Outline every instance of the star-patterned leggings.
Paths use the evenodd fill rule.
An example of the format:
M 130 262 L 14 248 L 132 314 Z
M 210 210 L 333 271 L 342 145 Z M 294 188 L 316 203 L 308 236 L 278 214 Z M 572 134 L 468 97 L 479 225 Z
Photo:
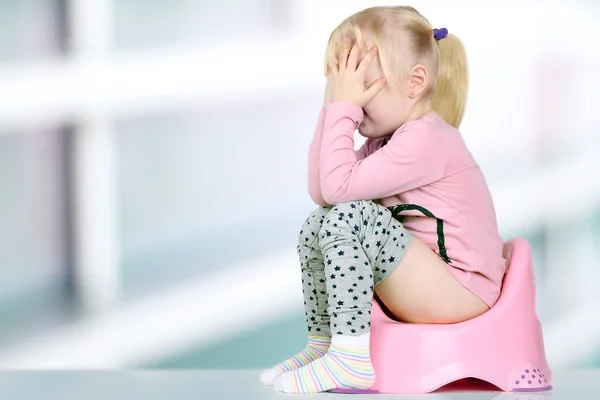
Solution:
M 309 333 L 313 335 L 331 336 L 331 334 L 358 335 L 370 332 L 371 312 L 374 287 L 391 274 L 405 254 L 413 235 L 395 219 L 389 209 L 370 201 L 354 201 L 336 205 L 332 207 L 319 207 L 306 219 L 299 236 L 298 253 L 300 258 L 306 319 Z

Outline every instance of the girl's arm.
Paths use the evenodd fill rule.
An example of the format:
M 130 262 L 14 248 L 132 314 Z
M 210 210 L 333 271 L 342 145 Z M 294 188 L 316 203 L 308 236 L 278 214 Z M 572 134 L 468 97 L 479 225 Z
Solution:
M 321 188 L 319 168 L 320 163 L 323 129 L 326 116 L 326 111 L 324 107 L 320 112 L 319 115 L 316 128 L 311 142 L 309 148 L 308 171 L 308 188 L 311 199 L 318 205 L 324 206 L 329 205 L 323 198 L 321 192 Z M 367 139 L 363 145 L 355 153 L 356 159 L 361 160 L 366 157 L 377 140 Z
M 322 109 L 319 114 L 317 125 L 311 142 L 309 148 L 308 171 L 308 189 L 311 199 L 318 205 L 324 206 L 328 205 L 322 197 L 319 176 L 319 164 L 321 148 L 323 129 L 326 113 L 325 109 Z
M 350 201 L 380 199 L 432 183 L 442 178 L 446 168 L 447 158 L 443 143 L 435 131 L 428 129 L 408 129 L 395 133 L 384 147 L 360 160 L 354 150 L 354 131 L 363 118 L 362 109 L 353 103 L 336 102 L 329 105 L 323 126 L 319 171 L 319 175 L 321 194 L 324 201 L 333 204 Z

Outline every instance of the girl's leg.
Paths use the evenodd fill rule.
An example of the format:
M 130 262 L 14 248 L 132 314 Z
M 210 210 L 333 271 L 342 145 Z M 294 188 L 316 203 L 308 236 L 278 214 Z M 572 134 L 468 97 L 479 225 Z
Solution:
M 321 392 L 336 388 L 368 389 L 374 382 L 375 377 L 369 354 L 371 313 L 374 287 L 390 275 L 394 268 L 405 255 L 408 247 L 413 239 L 412 234 L 393 218 L 389 210 L 370 201 L 356 201 L 336 205 L 327 215 L 319 233 L 320 245 L 325 258 L 325 274 L 329 303 L 328 309 L 332 334 L 331 345 L 326 355 L 304 367 L 280 376 L 275 383 L 276 389 L 289 393 L 302 393 Z
M 280 363 L 265 371 L 261 375 L 261 381 L 270 386 L 278 376 L 284 373 L 301 367 L 323 356 L 327 351 L 330 345 L 331 336 L 329 324 L 329 316 L 327 312 L 328 302 L 325 281 L 325 275 L 323 257 L 319 244 L 318 235 L 325 218 L 331 208 L 319 207 L 305 221 L 300 232 L 297 249 L 300 261 L 305 312 L 308 334 L 308 343 L 306 348 L 287 360 Z
M 392 274 L 376 287 L 376 294 L 390 312 L 400 321 L 412 323 L 455 323 L 465 321 L 478 316 L 489 310 L 489 306 L 482 300 L 463 286 L 451 273 L 448 267 L 439 256 L 420 240 L 414 239 L 411 243 L 405 256 L 394 270 Z

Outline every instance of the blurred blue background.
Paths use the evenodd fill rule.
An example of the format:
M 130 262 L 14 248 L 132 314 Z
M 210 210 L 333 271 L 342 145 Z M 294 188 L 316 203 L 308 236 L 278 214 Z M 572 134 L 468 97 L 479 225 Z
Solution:
M 323 56 L 329 32 L 346 16 L 366 7 L 394 2 L 359 0 L 0 0 L 0 366 L 4 368 L 261 368 L 278 362 L 303 346 L 306 336 L 294 241 L 304 217 L 313 207 L 306 186 L 307 151 L 324 93 Z M 432 1 L 413 3 L 436 27 L 446 26 L 463 40 L 468 51 L 471 78 L 470 97 L 461 132 L 488 179 L 495 200 L 503 238 L 526 237 L 533 247 L 538 288 L 537 303 L 551 366 L 600 367 L 600 158 L 600 48 L 597 33 L 600 5 L 597 1 L 513 0 L 493 3 Z

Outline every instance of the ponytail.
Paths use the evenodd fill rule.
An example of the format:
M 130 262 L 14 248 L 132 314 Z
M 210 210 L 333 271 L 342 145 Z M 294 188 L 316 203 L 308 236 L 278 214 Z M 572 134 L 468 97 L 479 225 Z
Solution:
M 465 112 L 468 90 L 468 69 L 466 53 L 465 49 L 461 41 L 455 35 L 449 34 L 446 37 L 437 41 L 439 52 L 438 58 L 439 62 L 437 80 L 431 101 L 432 109 L 444 119 L 448 124 L 458 128 L 460 125 Z

